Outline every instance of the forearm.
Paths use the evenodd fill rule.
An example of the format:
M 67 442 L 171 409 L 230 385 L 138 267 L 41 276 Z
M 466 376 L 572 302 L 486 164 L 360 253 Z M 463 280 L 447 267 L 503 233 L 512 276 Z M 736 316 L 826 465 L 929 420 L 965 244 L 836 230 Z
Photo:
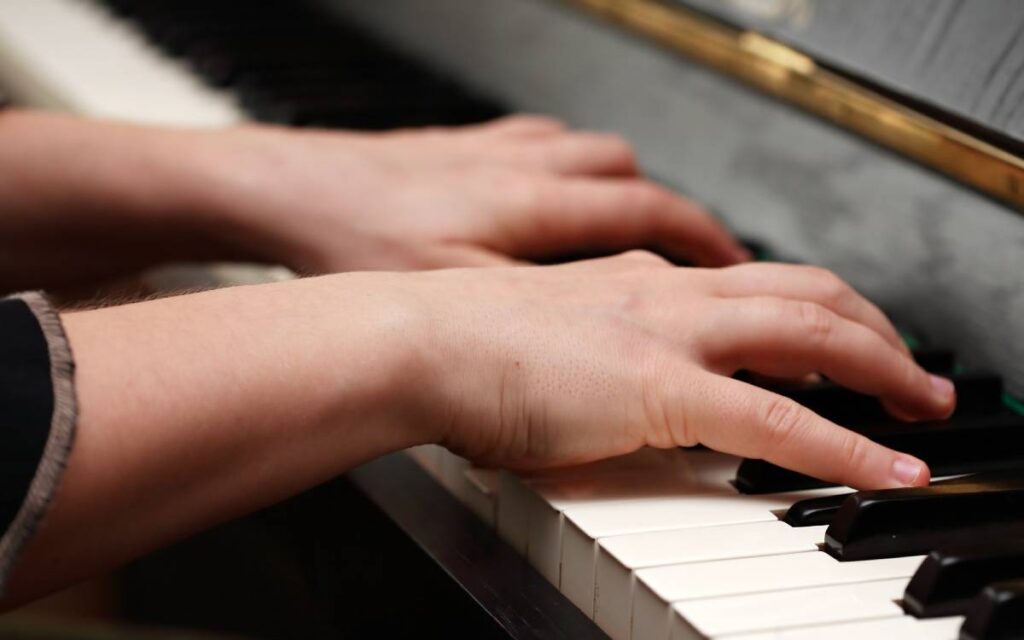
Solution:
M 225 220 L 214 217 L 208 205 L 211 157 L 201 152 L 208 134 L 145 128 L 22 111 L 0 113 L 0 291 L 71 284 L 122 273 L 173 259 L 246 258 L 226 240 L 234 233 Z
M 222 291 L 68 315 L 64 320 L 77 365 L 77 387 L 81 412 L 76 442 L 60 489 L 41 528 L 17 566 L 8 593 L 8 606 L 127 560 L 216 523 L 263 507 L 324 481 L 370 458 L 432 439 L 414 416 L 422 415 L 406 389 L 422 384 L 417 343 L 413 341 L 406 305 L 380 291 L 381 281 L 405 276 L 342 276 Z

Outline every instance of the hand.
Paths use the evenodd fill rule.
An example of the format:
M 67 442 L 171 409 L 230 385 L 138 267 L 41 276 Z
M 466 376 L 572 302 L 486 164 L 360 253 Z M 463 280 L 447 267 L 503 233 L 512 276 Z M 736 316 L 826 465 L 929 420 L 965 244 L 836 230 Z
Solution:
M 764 459 L 813 476 L 864 489 L 927 484 L 930 472 L 922 461 L 885 448 L 816 415 L 788 399 L 729 377 L 740 369 L 788 379 L 819 372 L 854 390 L 880 397 L 893 412 L 909 419 L 939 418 L 952 413 L 956 396 L 950 381 L 931 376 L 913 362 L 894 328 L 878 309 L 829 272 L 816 268 L 775 264 L 748 264 L 717 270 L 674 268 L 652 254 L 638 253 L 556 267 L 441 271 L 416 275 L 420 314 L 435 331 L 419 339 L 437 350 L 434 373 L 418 385 L 424 392 L 431 423 L 441 426 L 436 439 L 458 453 L 483 464 L 531 468 L 579 463 L 630 452 L 645 445 L 662 448 L 700 444 L 735 455 Z
M 212 181 L 212 208 L 231 220 L 232 238 L 260 257 L 281 262 L 303 273 L 364 269 L 402 270 L 462 266 L 490 266 L 597 251 L 606 253 L 642 246 L 705 266 L 727 265 L 749 259 L 749 255 L 711 215 L 697 205 L 639 176 L 633 151 L 625 141 L 613 135 L 567 131 L 561 123 L 545 118 L 519 116 L 477 126 L 452 129 L 403 130 L 382 135 L 248 127 L 212 135 L 213 151 L 205 155 Z

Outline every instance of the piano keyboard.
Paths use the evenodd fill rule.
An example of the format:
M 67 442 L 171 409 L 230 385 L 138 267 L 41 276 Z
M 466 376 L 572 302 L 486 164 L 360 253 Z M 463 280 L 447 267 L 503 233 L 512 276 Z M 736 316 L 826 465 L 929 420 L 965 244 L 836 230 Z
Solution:
M 957 375 L 964 404 L 946 424 L 902 428 L 927 459 L 950 473 L 1003 470 L 1003 475 L 972 485 L 954 480 L 924 493 L 866 493 L 847 499 L 848 488 L 822 486 L 759 464 L 706 450 L 645 451 L 577 468 L 522 476 L 480 469 L 436 446 L 417 447 L 408 453 L 614 640 L 888 638 L 1004 638 L 1024 627 L 1024 553 L 1012 544 L 1024 511 L 1018 480 L 1004 471 L 1021 465 L 1024 418 L 1002 406 L 998 379 Z M 356 31 L 342 27 L 298 0 L 277 0 L 240 6 L 225 0 L 0 0 L 0 82 L 25 103 L 95 116 L 147 123 L 215 127 L 253 119 L 296 125 L 379 129 L 401 126 L 469 123 L 501 114 L 500 107 Z M 885 437 L 876 407 L 826 385 L 800 398 L 823 413 L 838 412 L 843 422 Z M 922 532 L 911 521 L 886 522 L 885 501 L 911 502 L 931 529 Z M 990 455 L 961 451 L 965 431 L 1001 443 Z M 928 536 L 938 531 L 957 543 L 983 542 L 929 556 Z M 813 523 L 785 514 L 798 501 Z M 944 504 L 965 505 L 956 518 L 942 518 Z M 931 357 L 938 369 L 950 367 L 950 357 Z M 837 559 L 856 550 L 861 560 Z
M 327 14 L 300 1 L 274 0 L 248 4 L 244 9 L 229 1 L 168 0 L 3 0 L 0 6 L 0 79 L 21 102 L 94 116 L 154 124 L 218 127 L 251 119 L 294 125 L 372 129 L 480 122 L 500 115 L 502 109 L 439 75 L 387 49 L 361 33 L 339 26 Z
M 502 474 L 484 485 L 471 479 L 479 470 L 439 447 L 428 446 L 409 451 L 415 460 L 474 511 L 494 515 L 496 532 L 614 640 L 676 640 L 696 638 L 1007 638 L 1024 628 L 1024 584 L 999 582 L 1024 576 L 1024 493 L 1024 478 L 1016 471 L 941 479 L 930 488 L 857 493 L 861 509 L 851 509 L 851 488 L 824 487 L 779 493 L 740 493 L 736 481 L 743 460 L 708 450 L 645 451 L 576 468 L 528 475 Z M 987 420 L 1005 420 L 1024 430 L 1024 417 L 1008 409 L 996 393 L 993 406 L 968 401 L 944 426 L 972 431 Z M 849 562 L 826 552 L 826 540 L 840 533 L 853 512 L 845 544 L 865 557 Z M 826 522 L 807 526 L 785 513 L 796 503 L 819 507 L 802 511 Z M 937 599 L 939 616 L 920 605 L 903 607 L 904 598 L 915 593 Z M 945 539 L 954 549 L 926 559 L 934 539 Z M 891 502 L 889 521 L 872 517 L 872 504 Z M 950 585 L 958 586 L 960 599 L 949 606 Z M 957 374 L 953 378 L 968 385 L 980 377 Z M 993 581 L 1006 592 L 983 591 Z M 923 432 L 935 425 L 918 425 Z M 919 585 L 908 591 L 912 579 Z

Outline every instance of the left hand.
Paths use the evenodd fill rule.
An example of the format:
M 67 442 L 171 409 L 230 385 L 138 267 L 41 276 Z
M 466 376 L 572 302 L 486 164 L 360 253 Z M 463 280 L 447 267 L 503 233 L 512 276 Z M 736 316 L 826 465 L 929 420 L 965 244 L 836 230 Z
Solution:
M 207 186 L 213 210 L 230 222 L 233 241 L 242 243 L 245 251 L 305 273 L 351 270 L 408 270 L 463 266 L 494 266 L 534 260 L 643 247 L 702 266 L 722 266 L 749 260 L 749 255 L 705 209 L 640 176 L 632 147 L 618 136 L 568 130 L 558 121 L 536 116 L 518 116 L 476 126 L 397 131 L 383 134 L 288 130 L 254 125 L 207 135 L 206 171 L 214 178 Z

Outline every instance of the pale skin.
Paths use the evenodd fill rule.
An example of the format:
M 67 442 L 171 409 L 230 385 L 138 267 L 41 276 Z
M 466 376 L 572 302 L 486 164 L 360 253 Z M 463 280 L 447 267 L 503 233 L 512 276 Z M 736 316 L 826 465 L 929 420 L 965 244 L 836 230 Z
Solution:
M 23 113 L 6 113 L 0 121 L 0 287 L 8 289 L 67 284 L 177 258 L 237 258 L 281 262 L 303 272 L 353 271 L 277 284 L 235 288 L 64 315 L 75 358 L 81 416 L 75 445 L 58 496 L 18 565 L 2 605 L 8 608 L 129 560 L 206 527 L 279 501 L 378 456 L 417 444 L 439 443 L 482 464 L 529 470 L 580 463 L 651 447 L 702 444 L 865 489 L 927 484 L 930 472 L 921 461 L 877 445 L 781 397 L 729 377 L 741 368 L 784 379 L 819 373 L 880 399 L 904 419 L 938 418 L 954 410 L 952 385 L 916 367 L 884 314 L 831 273 L 812 267 L 742 263 L 747 255 L 699 206 L 638 177 L 630 146 L 614 136 L 570 131 L 551 119 L 519 118 L 467 129 L 368 136 L 249 128 L 207 133 L 148 130 Z M 551 267 L 526 266 L 529 260 L 592 249 L 613 251 L 647 245 L 704 266 L 681 269 L 646 251 Z

